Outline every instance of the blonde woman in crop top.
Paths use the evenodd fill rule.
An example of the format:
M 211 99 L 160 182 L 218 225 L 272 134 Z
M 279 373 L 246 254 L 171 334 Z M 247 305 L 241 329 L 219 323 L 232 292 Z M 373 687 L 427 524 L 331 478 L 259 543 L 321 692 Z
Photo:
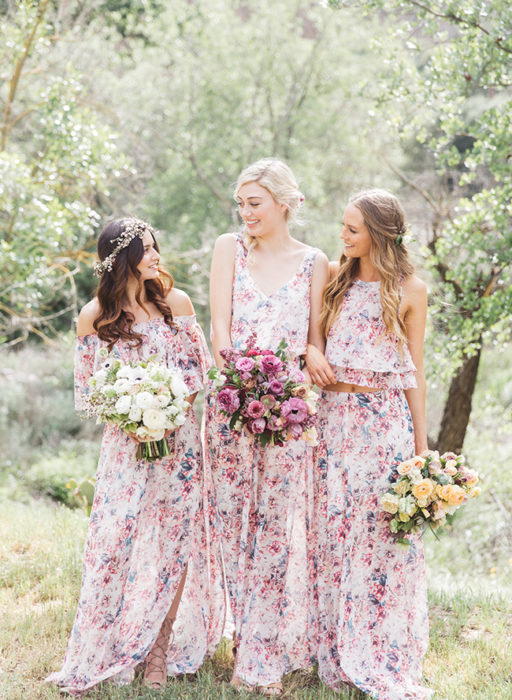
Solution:
M 427 305 L 426 285 L 415 276 L 403 240 L 405 229 L 403 212 L 397 199 L 384 190 L 371 190 L 355 196 L 344 211 L 342 235 L 344 247 L 339 264 L 331 265 L 331 279 L 325 290 L 320 325 L 325 343 L 316 339 L 308 346 L 307 363 L 312 380 L 323 388 L 319 417 L 320 443 L 315 471 L 315 533 L 318 568 L 317 652 L 320 678 L 334 690 L 347 683 L 380 700 L 425 699 L 432 693 L 422 685 L 421 661 L 428 644 L 427 596 L 422 540 L 415 536 L 408 551 L 398 547 L 389 531 L 386 517 L 378 505 L 380 496 L 388 489 L 391 467 L 427 448 L 423 362 L 423 343 Z

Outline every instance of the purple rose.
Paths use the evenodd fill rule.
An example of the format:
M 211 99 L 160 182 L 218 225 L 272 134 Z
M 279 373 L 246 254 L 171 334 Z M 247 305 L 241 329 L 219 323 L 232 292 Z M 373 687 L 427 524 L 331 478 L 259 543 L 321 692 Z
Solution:
M 273 431 L 273 432 L 281 430 L 283 427 L 283 422 L 282 418 L 279 417 L 274 415 L 270 415 L 267 421 L 267 423 L 269 430 Z
M 288 424 L 301 423 L 306 419 L 308 415 L 307 404 L 300 398 L 293 397 L 283 403 L 281 409 L 281 414 L 286 420 Z
M 284 391 L 282 383 L 276 380 L 274 380 L 270 382 L 269 387 L 269 391 L 270 391 L 275 395 L 279 396 L 283 395 Z
M 276 401 L 275 397 L 271 394 L 266 394 L 262 396 L 261 397 L 261 403 L 263 404 L 264 408 L 270 410 L 275 406 L 276 402 Z
M 301 437 L 303 431 L 301 425 L 298 423 L 290 423 L 287 427 L 290 433 L 293 438 L 297 439 Z
M 240 401 L 238 396 L 236 390 L 228 388 L 223 388 L 219 393 L 217 397 L 217 403 L 220 409 L 230 414 L 234 413 L 238 409 L 240 405 Z
M 251 418 L 256 419 L 261 418 L 265 411 L 265 407 L 262 402 L 256 400 L 252 400 L 247 407 L 247 413 Z
M 240 357 L 235 363 L 235 369 L 243 373 L 250 373 L 253 368 L 254 368 L 255 362 L 252 358 L 248 357 Z M 243 378 L 248 378 L 247 376 Z
M 283 362 L 277 357 L 273 355 L 267 355 L 262 358 L 261 363 L 261 368 L 265 373 L 270 374 L 275 374 L 281 371 L 283 367 Z
M 266 422 L 264 418 L 257 418 L 248 422 L 247 426 L 250 432 L 254 434 L 259 434 L 263 433 L 266 427 Z

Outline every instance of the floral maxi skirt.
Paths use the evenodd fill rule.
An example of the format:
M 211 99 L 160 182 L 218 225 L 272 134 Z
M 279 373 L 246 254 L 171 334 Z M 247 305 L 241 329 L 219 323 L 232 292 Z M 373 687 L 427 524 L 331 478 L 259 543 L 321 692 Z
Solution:
M 379 507 L 380 496 L 389 488 L 391 468 L 414 454 L 414 438 L 411 418 L 403 390 L 393 390 L 361 393 L 323 392 L 319 410 L 320 444 L 318 448 L 315 472 L 315 533 L 317 557 L 317 647 L 320 678 L 333 689 L 339 690 L 345 682 L 380 700 L 420 700 L 430 697 L 431 692 L 422 686 L 421 661 L 428 644 L 428 617 L 426 583 L 422 541 L 415 535 L 409 549 L 399 548 L 389 531 L 387 515 Z

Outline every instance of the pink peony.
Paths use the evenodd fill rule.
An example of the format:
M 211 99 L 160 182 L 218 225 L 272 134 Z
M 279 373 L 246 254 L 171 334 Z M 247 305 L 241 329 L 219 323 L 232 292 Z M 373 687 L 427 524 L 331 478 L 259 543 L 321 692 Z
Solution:
M 285 418 L 288 424 L 297 423 L 302 423 L 308 416 L 307 404 L 300 398 L 293 397 L 282 403 L 281 411 L 283 418 Z
M 240 401 L 236 390 L 228 388 L 223 388 L 218 394 L 217 401 L 219 408 L 227 413 L 232 414 L 238 409 L 240 405 Z
M 275 374 L 281 371 L 283 367 L 283 363 L 281 359 L 273 355 L 265 355 L 261 361 L 261 368 L 265 373 L 270 374 Z
M 255 362 L 252 358 L 248 357 L 241 357 L 235 361 L 235 366 L 236 370 L 245 374 L 250 372 L 254 368 Z
M 265 407 L 262 402 L 257 400 L 252 400 L 247 407 L 247 413 L 251 418 L 256 419 L 261 418 L 265 411 Z
M 297 439 L 301 437 L 302 435 L 303 430 L 300 424 L 298 423 L 290 423 L 287 427 L 289 431 L 293 438 Z
M 279 396 L 283 395 L 284 391 L 282 383 L 276 380 L 273 380 L 269 385 L 269 391 L 270 391 L 275 395 Z
M 264 418 L 257 418 L 248 422 L 247 426 L 250 432 L 254 434 L 259 434 L 263 433 L 266 427 L 266 422 Z
M 299 384 L 304 382 L 305 380 L 305 376 L 303 372 L 299 369 L 295 367 L 292 367 L 289 372 L 289 379 L 293 382 L 299 383 Z

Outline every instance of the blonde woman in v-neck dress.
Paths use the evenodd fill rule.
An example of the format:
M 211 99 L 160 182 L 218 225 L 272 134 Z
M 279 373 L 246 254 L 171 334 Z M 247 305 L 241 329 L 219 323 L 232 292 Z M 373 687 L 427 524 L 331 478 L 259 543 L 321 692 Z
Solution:
M 229 430 L 228 421 L 217 412 L 214 397 L 208 396 L 206 414 L 207 458 L 211 461 L 220 523 L 226 580 L 235 629 L 236 656 L 232 682 L 234 686 L 255 687 L 264 695 L 281 695 L 281 679 L 286 672 L 312 664 L 308 630 L 310 623 L 310 567 L 308 560 L 309 497 L 313 462 L 312 447 L 300 440 L 263 448 L 249 436 Z M 306 350 L 310 320 L 317 319 L 320 312 L 322 290 L 328 278 L 328 263 L 325 254 L 290 237 L 288 224 L 304 200 L 288 166 L 278 160 L 265 159 L 250 166 L 240 174 L 235 193 L 244 227 L 240 234 L 224 234 L 217 240 L 212 261 L 211 288 L 212 341 L 217 365 L 224 365 L 219 351 L 227 347 L 243 348 L 254 332 L 258 347 L 275 350 L 283 337 L 287 341 L 289 352 L 298 364 Z

